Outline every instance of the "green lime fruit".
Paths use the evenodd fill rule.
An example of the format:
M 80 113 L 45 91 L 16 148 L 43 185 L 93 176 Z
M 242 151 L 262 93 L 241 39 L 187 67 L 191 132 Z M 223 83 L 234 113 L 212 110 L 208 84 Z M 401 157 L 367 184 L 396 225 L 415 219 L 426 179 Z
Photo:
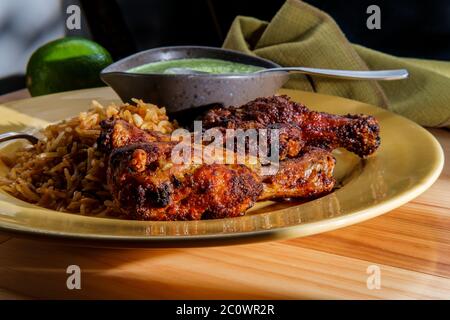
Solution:
M 26 83 L 31 95 L 36 96 L 58 92 L 85 88 L 98 87 L 104 85 L 99 76 L 100 71 L 113 62 L 111 56 L 106 49 L 94 42 L 83 38 L 73 37 L 66 37 L 48 43 L 36 50 L 32 55 L 28 63 L 26 73 Z

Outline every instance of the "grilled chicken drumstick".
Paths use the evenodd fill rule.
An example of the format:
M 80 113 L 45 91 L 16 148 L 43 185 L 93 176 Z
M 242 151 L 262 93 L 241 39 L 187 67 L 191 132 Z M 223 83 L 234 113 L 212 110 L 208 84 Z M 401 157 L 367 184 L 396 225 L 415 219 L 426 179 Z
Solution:
M 282 161 L 277 174 L 267 177 L 260 176 L 258 165 L 197 164 L 193 163 L 174 164 L 171 160 L 171 152 L 177 143 L 170 141 L 170 136 L 139 129 L 122 120 L 102 121 L 102 133 L 98 141 L 99 147 L 110 153 L 107 178 L 115 202 L 128 218 L 143 220 L 195 220 L 200 219 L 233 217 L 241 215 L 259 199 L 294 197 L 309 198 L 330 192 L 335 184 L 332 175 L 335 162 L 333 156 L 327 151 L 317 148 L 305 147 L 298 158 Z
M 266 127 L 273 124 L 288 124 L 298 126 L 301 130 L 302 138 L 306 146 L 315 146 L 330 150 L 341 147 L 353 152 L 361 157 L 369 156 L 377 149 L 380 143 L 379 130 L 379 125 L 374 117 L 365 115 L 351 115 L 341 116 L 311 111 L 306 106 L 292 101 L 286 96 L 273 96 L 265 98 L 258 98 L 240 107 L 214 108 L 206 112 L 202 119 L 202 126 L 206 129 L 216 127 L 227 129 L 234 129 L 250 127 Z

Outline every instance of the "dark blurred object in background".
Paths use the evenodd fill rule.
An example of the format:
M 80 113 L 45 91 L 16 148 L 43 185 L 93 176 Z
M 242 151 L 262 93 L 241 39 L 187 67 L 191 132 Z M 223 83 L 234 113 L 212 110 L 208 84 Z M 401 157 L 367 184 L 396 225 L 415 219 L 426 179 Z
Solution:
M 30 3 L 37 4 L 47 0 L 2 0 L 3 7 L 7 3 L 16 5 L 29 3 L 20 10 L 22 17 L 5 16 L 5 10 L 0 10 L 0 52 L 11 53 L 0 64 L 0 78 L 8 76 L 12 73 L 24 73 L 26 57 L 20 58 L 16 47 L 9 45 L 2 46 L 2 39 L 25 41 L 21 46 L 27 48 L 26 55 L 31 55 L 32 49 L 48 41 L 45 36 L 54 36 L 65 29 L 66 7 L 71 4 L 81 4 L 83 11 L 82 30 L 66 31 L 67 34 L 91 37 L 109 50 L 115 60 L 138 51 L 161 46 L 197 44 L 198 45 L 221 46 L 231 24 L 237 15 L 246 15 L 269 21 L 285 1 L 283 0 L 258 1 L 252 0 L 192 0 L 188 1 L 176 0 L 61 0 L 61 17 L 46 15 L 33 15 L 49 21 L 41 21 L 42 29 L 34 27 L 24 10 L 34 10 Z M 444 60 L 450 60 L 450 1 L 444 0 L 304 0 L 327 12 L 335 19 L 350 41 L 359 44 L 388 53 L 400 56 Z M 377 4 L 381 9 L 381 30 L 369 30 L 366 26 L 367 6 Z M 17 84 L 9 80 L 0 80 L 0 94 L 23 87 L 19 76 Z M 16 30 L 28 30 L 20 40 Z M 52 12 L 48 6 L 44 12 Z M 21 70 L 9 70 L 12 66 Z
M 450 1 L 446 0 L 345 0 L 304 0 L 307 2 L 329 13 L 337 22 L 350 41 L 359 44 L 394 55 L 430 59 L 450 60 Z M 134 42 L 139 50 L 161 46 L 191 44 L 220 46 L 232 22 L 237 15 L 246 15 L 269 21 L 282 5 L 284 0 L 257 1 L 251 0 L 196 0 L 190 1 L 168 0 L 116 0 L 120 7 L 125 21 L 133 37 Z M 381 8 L 381 30 L 370 30 L 366 27 L 367 7 L 374 4 Z
M 88 25 L 91 37 L 97 42 L 103 45 L 103 47 L 107 48 L 114 60 L 117 60 L 127 56 L 137 51 L 136 46 L 128 27 L 123 18 L 125 14 L 121 11 L 126 9 L 124 8 L 120 8 L 116 1 L 106 0 L 79 0 L 80 4 Z
M 335 19 L 350 41 L 371 48 L 398 56 L 444 60 L 450 60 L 450 1 L 446 0 L 390 0 L 349 0 L 343 1 L 307 0 L 305 1 L 327 12 Z M 365 13 L 368 5 L 377 4 L 381 10 L 381 30 L 370 30 L 365 27 L 366 20 L 369 15 Z

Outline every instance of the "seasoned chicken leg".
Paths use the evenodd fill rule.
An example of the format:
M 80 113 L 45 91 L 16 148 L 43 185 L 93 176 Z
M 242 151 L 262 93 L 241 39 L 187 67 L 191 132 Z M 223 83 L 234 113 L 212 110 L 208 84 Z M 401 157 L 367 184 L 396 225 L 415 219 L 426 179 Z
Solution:
M 167 136 L 160 136 L 163 141 L 158 141 L 158 134 L 141 130 L 123 121 L 102 122 L 102 134 L 97 143 L 105 150 L 110 150 L 107 178 L 114 200 L 123 213 L 129 218 L 143 220 L 195 220 L 200 219 L 233 217 L 241 215 L 259 199 L 294 197 L 308 198 L 324 194 L 331 191 L 334 185 L 332 174 L 335 160 L 329 152 L 316 148 L 306 148 L 298 158 L 281 161 L 278 173 L 270 177 L 261 177 L 259 165 L 219 164 L 173 163 L 171 156 L 177 142 L 168 141 Z M 193 145 L 193 149 L 199 146 Z
M 127 217 L 140 220 L 197 220 L 203 218 L 218 218 L 233 217 L 241 215 L 255 202 L 262 191 L 260 177 L 245 165 L 227 165 L 215 164 L 207 165 L 185 164 L 173 164 L 169 161 L 173 144 L 165 142 L 148 143 L 134 144 L 112 150 L 110 157 L 107 176 L 110 188 L 116 203 Z
M 202 126 L 207 129 L 215 127 L 233 129 L 251 127 L 266 127 L 273 124 L 288 124 L 298 126 L 301 130 L 303 142 L 307 146 L 316 146 L 330 150 L 341 147 L 353 152 L 362 157 L 372 154 L 378 147 L 380 143 L 379 130 L 379 125 L 375 118 L 365 115 L 351 115 L 341 116 L 311 111 L 304 105 L 292 101 L 286 96 L 274 96 L 265 98 L 259 98 L 240 107 L 214 108 L 206 112 L 202 119 Z

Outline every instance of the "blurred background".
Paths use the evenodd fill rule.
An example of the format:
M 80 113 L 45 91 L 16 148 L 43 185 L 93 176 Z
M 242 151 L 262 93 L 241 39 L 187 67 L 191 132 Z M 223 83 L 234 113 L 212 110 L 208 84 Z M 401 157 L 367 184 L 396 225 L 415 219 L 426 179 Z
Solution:
M 141 50 L 160 46 L 197 44 L 198 45 L 221 46 L 233 19 L 238 15 L 246 15 L 269 21 L 285 0 L 256 1 L 252 0 L 107 0 L 0 0 L 0 95 L 25 87 L 24 75 L 27 62 L 33 51 L 46 42 L 67 35 L 79 35 L 93 39 L 109 50 L 115 60 Z M 450 0 L 378 0 L 304 0 L 327 12 L 335 19 L 350 41 L 378 50 L 399 56 L 445 60 L 450 60 Z M 67 7 L 72 4 L 79 5 L 82 10 L 81 30 L 66 30 Z M 381 9 L 381 30 L 370 30 L 366 28 L 367 6 L 377 4 Z

